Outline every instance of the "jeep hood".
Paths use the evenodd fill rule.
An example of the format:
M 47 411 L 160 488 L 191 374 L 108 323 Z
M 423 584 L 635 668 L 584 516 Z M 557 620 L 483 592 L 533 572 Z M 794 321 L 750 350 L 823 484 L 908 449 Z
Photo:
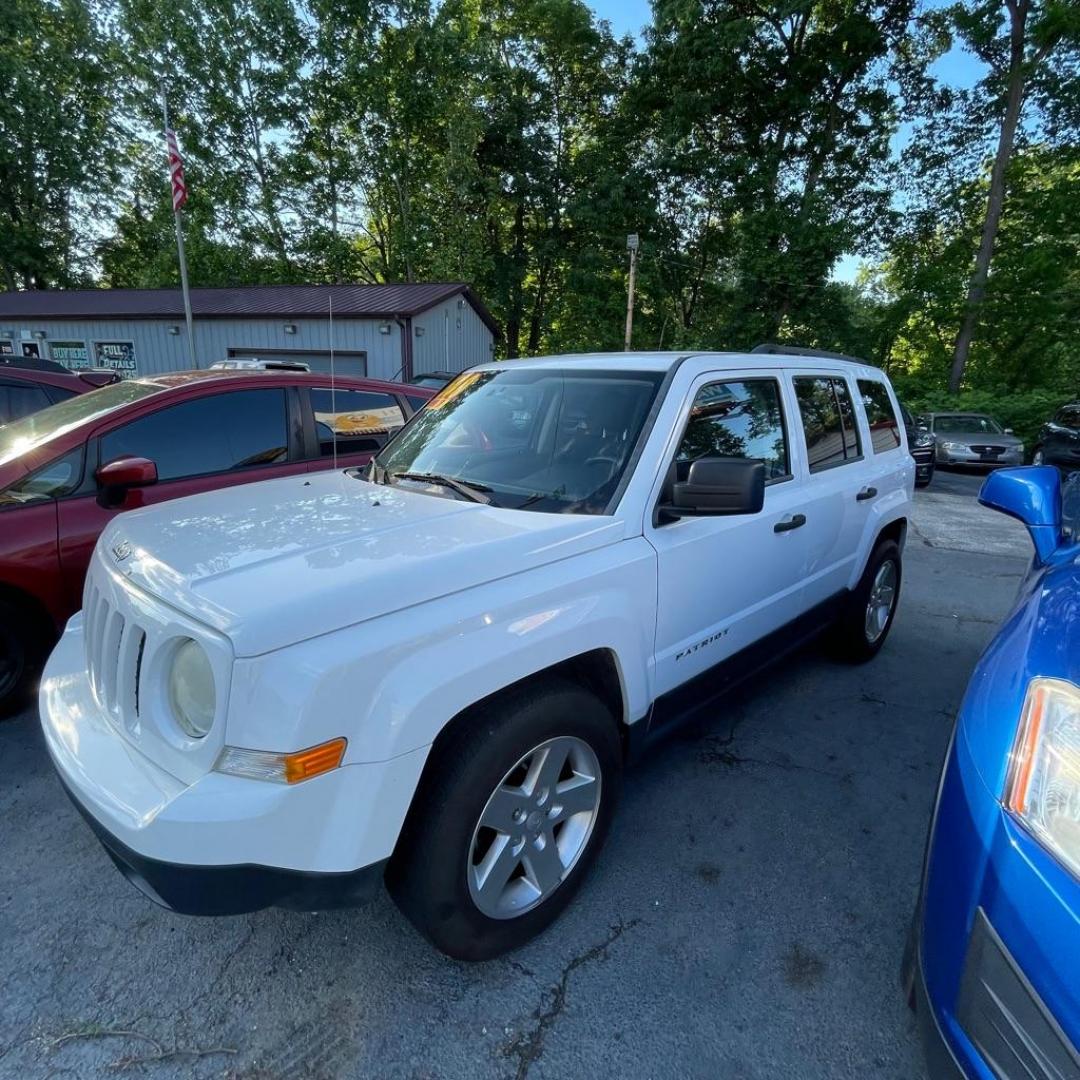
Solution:
M 341 472 L 323 472 L 231 487 L 122 514 L 102 533 L 95 556 L 144 590 L 229 636 L 238 656 L 256 655 L 606 545 L 622 537 L 625 525 L 609 517 L 551 514 L 501 509 L 404 488 L 375 485 Z

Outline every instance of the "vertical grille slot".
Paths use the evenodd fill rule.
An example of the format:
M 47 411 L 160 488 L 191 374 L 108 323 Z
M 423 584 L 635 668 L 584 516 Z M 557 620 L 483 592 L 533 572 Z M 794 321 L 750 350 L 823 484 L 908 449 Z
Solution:
M 145 711 L 146 697 L 142 685 L 144 659 L 153 651 L 152 628 L 137 616 L 138 608 L 129 606 L 124 596 L 113 593 L 108 580 L 94 579 L 92 570 L 84 590 L 83 626 L 87 671 L 91 689 L 99 706 L 134 737 L 140 737 L 141 713 Z
M 84 633 L 85 662 L 93 685 L 94 673 L 93 668 L 94 646 L 93 633 L 97 608 L 100 597 L 98 591 L 91 583 L 88 576 L 88 584 L 84 601 L 83 621 Z
M 117 609 L 111 609 L 105 621 L 101 653 L 102 701 L 106 708 L 115 711 L 118 705 L 118 679 L 120 663 L 120 651 L 125 625 L 125 618 Z
M 136 719 L 140 714 L 140 691 L 142 664 L 146 642 L 146 633 L 140 630 L 137 633 L 137 651 L 134 678 L 134 705 Z

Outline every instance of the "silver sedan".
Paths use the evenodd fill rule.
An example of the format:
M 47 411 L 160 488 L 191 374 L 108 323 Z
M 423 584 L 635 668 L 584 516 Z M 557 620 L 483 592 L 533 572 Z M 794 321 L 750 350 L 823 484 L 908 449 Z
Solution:
M 1024 460 L 1024 443 L 1009 430 L 1005 429 L 989 415 L 975 413 L 933 413 L 926 417 L 927 425 L 936 438 L 936 463 L 943 465 L 974 465 L 987 466 L 1020 465 Z

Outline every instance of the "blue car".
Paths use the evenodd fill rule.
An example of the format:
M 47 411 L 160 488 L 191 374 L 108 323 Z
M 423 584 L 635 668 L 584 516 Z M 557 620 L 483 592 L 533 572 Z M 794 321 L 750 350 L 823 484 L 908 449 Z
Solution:
M 986 478 L 979 502 L 1024 521 L 1034 542 L 1035 556 L 1010 615 L 982 656 L 968 686 L 947 755 L 931 824 L 920 894 L 904 966 L 905 987 L 918 1014 L 930 1078 L 1080 1079 L 1080 554 L 1080 489 L 1074 479 L 1067 487 L 1064 513 L 1060 477 L 1053 467 L 1003 469 Z

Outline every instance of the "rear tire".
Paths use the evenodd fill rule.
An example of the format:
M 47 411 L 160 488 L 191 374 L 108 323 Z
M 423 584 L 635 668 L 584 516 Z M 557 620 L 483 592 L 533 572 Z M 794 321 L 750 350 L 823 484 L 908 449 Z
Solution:
M 7 599 L 0 599 L 0 720 L 19 712 L 28 702 L 47 653 L 46 637 L 38 623 L 23 607 Z
M 612 819 L 621 785 L 622 751 L 616 719 L 597 698 L 572 682 L 549 677 L 503 693 L 476 707 L 434 750 L 387 871 L 387 886 L 402 912 L 435 947 L 453 958 L 472 961 L 489 959 L 519 947 L 547 928 L 571 901 L 603 843 Z
M 833 633 L 834 650 L 839 659 L 853 663 L 863 663 L 873 658 L 884 645 L 894 620 L 900 593 L 902 574 L 902 562 L 899 546 L 892 539 L 883 539 L 875 546 L 863 574 L 848 600 L 846 609 L 836 624 Z

